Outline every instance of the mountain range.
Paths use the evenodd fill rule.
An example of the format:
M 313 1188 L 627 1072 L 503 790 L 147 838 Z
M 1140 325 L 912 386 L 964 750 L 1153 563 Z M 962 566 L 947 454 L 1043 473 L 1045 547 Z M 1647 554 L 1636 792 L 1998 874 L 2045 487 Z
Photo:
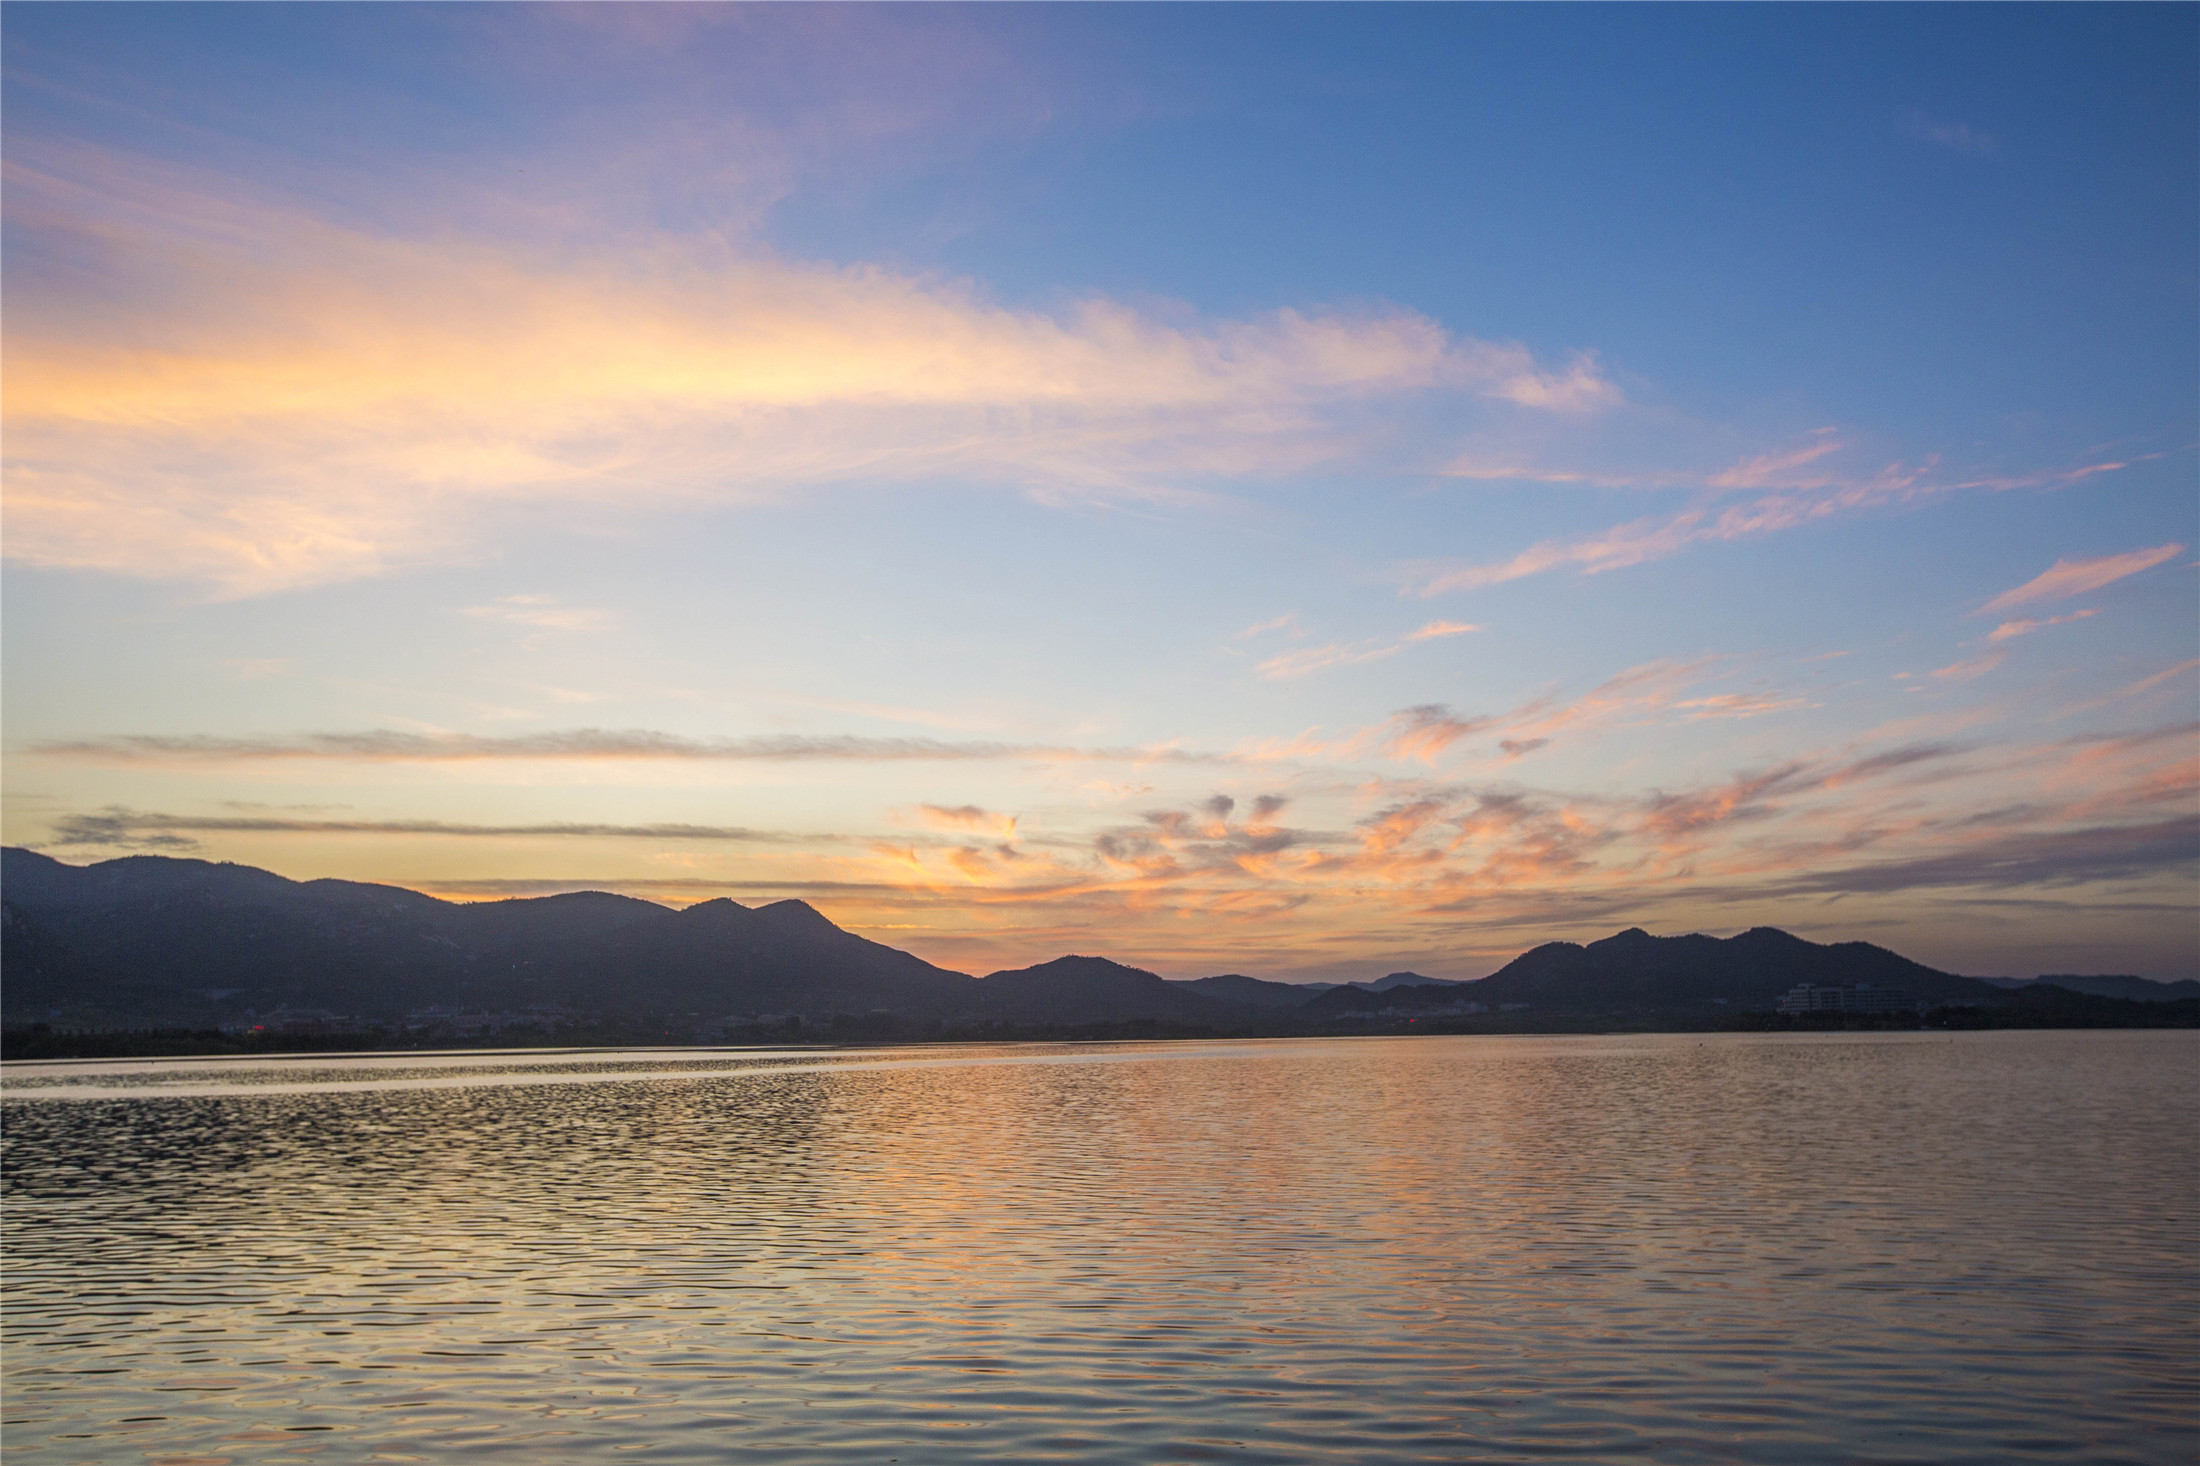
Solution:
M 10 1027 L 233 1027 L 307 1014 L 361 1025 L 434 1024 L 466 1013 L 551 1022 L 643 1022 L 688 1036 L 784 1021 L 887 1020 L 955 1029 L 1147 1024 L 1217 1032 L 1332 1031 L 1374 1021 L 1529 1011 L 1540 1017 L 1656 1018 L 1692 1024 L 1771 1005 L 1795 983 L 1883 985 L 1924 1003 L 1986 1005 L 2016 1000 L 2010 986 L 1938 971 L 1867 943 L 1816 944 L 1767 927 L 1726 939 L 1626 931 L 1590 944 L 1545 943 L 1479 981 L 1446 981 L 1403 972 L 1358 984 L 1287 984 L 1234 973 L 1178 982 L 1098 956 L 1071 956 L 974 978 L 842 930 L 802 900 L 750 907 L 719 898 L 679 910 L 603 892 L 460 904 L 395 887 L 336 880 L 294 881 L 249 866 L 139 855 L 78 867 L 23 848 L 0 850 L 0 1020 Z M 2190 996 L 2167 985 L 2122 976 L 2053 979 L 2058 989 L 2093 983 L 2111 998 Z

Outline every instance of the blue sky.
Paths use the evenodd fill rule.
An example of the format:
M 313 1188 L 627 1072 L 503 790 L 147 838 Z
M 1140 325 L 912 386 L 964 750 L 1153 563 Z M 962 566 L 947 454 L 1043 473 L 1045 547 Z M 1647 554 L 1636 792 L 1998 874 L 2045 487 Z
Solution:
M 244 7 L 12 6 L 6 16 L 7 838 L 76 860 L 150 849 L 480 897 L 595 886 L 675 900 L 805 895 L 842 924 L 970 971 L 1096 950 L 1173 974 L 1481 973 L 1535 940 L 1777 924 L 1821 939 L 1863 937 L 1960 971 L 2195 970 L 2195 602 L 2200 133 L 2191 7 Z

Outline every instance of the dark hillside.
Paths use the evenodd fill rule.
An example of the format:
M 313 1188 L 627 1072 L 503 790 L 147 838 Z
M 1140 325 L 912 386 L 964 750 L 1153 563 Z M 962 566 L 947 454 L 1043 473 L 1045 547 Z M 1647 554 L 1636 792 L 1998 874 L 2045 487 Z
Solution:
M 694 1014 L 711 1019 L 735 1015 L 865 1013 L 878 1010 L 904 1015 L 953 1016 L 975 1008 L 976 980 L 840 929 L 804 902 L 788 900 L 752 910 L 722 898 L 577 940 L 533 940 L 513 945 L 505 954 L 506 970 L 483 984 L 506 1007 L 548 1004 L 569 1008 Z
M 1378 990 L 1356 985 L 1341 986 L 1314 997 L 1296 1011 L 1297 1018 L 1310 1024 L 1342 1019 L 1390 1015 L 1416 1016 L 1461 1013 L 1484 1001 L 1473 996 L 1473 985 L 1433 981 L 1416 984 L 1399 984 Z
M 1333 988 L 1334 984 L 1320 982 L 1300 984 L 1258 979 L 1238 974 L 1225 974 L 1197 979 L 1174 981 L 1174 986 L 1211 998 L 1257 1008 L 1284 1010 L 1297 1009 L 1312 997 Z
M 1244 1006 L 1184 990 L 1190 985 L 1171 983 L 1152 973 L 1096 957 L 1071 955 L 1029 968 L 992 973 L 980 981 L 980 1001 L 986 1016 L 1017 1023 L 1054 1023 L 1156 1019 L 1173 1023 L 1226 1028 L 1240 1026 L 1250 1013 Z
M 1984 980 L 2004 989 L 2015 990 L 2038 985 L 2051 985 L 2068 991 L 2097 996 L 2152 1002 L 2200 998 L 2200 980 L 2186 979 L 2168 982 L 2131 975 L 2062 975 L 2042 975 L 2031 979 L 1995 978 Z
M 1984 981 L 1941 972 L 1864 942 L 1818 945 L 1771 928 L 1757 928 L 1727 939 L 1698 935 L 1655 937 L 1634 928 L 1590 944 L 1552 943 L 1531 950 L 1491 976 L 1466 986 L 1473 999 L 1490 1004 L 1525 1003 L 1546 1012 L 1595 1012 L 1692 1011 L 1708 1007 L 1767 1008 L 1797 983 L 1843 986 L 1863 983 L 1900 989 L 1910 999 L 1933 1001 L 1990 1001 L 2000 992 Z
M 77 868 L 25 850 L 8 849 L 0 873 L 7 911 L 4 1013 L 10 1025 L 46 1021 L 98 1027 L 150 1025 L 222 1027 L 280 1010 L 314 1010 L 372 1022 L 394 1021 L 423 1009 L 559 1010 L 571 1014 L 681 1013 L 713 1020 L 735 1015 L 888 1011 L 944 1016 L 970 1009 L 975 980 L 845 932 L 800 901 L 750 910 L 721 899 L 681 911 L 602 892 L 466 905 L 387 886 L 337 881 L 294 882 L 250 867 L 139 856 Z

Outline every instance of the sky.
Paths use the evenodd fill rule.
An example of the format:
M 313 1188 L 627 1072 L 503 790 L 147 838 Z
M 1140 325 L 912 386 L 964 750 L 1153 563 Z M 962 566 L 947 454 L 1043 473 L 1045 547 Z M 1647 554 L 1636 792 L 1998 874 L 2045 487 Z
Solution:
M 71 861 L 178 854 L 482 899 L 608 888 L 662 901 L 806 899 L 843 927 L 969 973 L 1097 953 L 1176 977 L 1480 976 L 1541 941 L 1778 926 L 1817 941 L 1866 940 L 1960 973 L 2200 972 L 2200 9 L 2187 5 L 1848 7 L 12 5 L 3 14 L 5 840 Z

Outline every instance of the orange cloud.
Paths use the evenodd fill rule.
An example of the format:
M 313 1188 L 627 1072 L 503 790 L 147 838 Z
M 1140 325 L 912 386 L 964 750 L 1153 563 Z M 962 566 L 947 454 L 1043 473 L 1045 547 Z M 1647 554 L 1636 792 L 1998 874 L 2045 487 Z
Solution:
M 1434 391 L 1573 413 L 1616 397 L 1587 357 L 1548 373 L 1521 346 L 1459 337 L 1410 310 L 1278 311 L 1247 320 L 1168 320 L 1098 297 L 1049 314 L 994 305 L 969 284 L 875 268 L 807 265 L 682 237 L 554 257 L 483 237 L 406 239 L 352 228 L 211 179 L 92 150 L 11 157 L 9 204 L 16 221 L 67 241 L 113 276 L 13 299 L 4 368 L 11 556 L 34 563 L 209 580 L 236 594 L 374 573 L 405 562 L 466 553 L 479 515 L 514 500 L 547 498 L 616 508 L 796 493 L 855 478 L 915 481 L 946 474 L 992 481 L 1052 499 L 1194 500 L 1185 483 L 1305 469 L 1361 441 L 1340 410 Z
M 2135 890 L 2134 900 L 2182 901 L 2191 834 L 2174 818 L 2200 787 L 2191 725 L 2024 744 L 1922 740 L 1915 726 L 1883 730 L 1857 744 L 1633 796 L 1478 783 L 1459 777 L 1350 779 L 1308 770 L 1285 792 L 1205 794 L 1144 810 L 1137 788 L 1120 790 L 1112 810 L 1055 808 L 1022 850 L 990 837 L 1008 818 L 980 805 L 915 806 L 898 816 L 953 834 L 948 840 L 790 834 L 705 823 L 604 825 L 527 816 L 479 821 L 252 808 L 201 815 L 112 809 L 50 819 L 57 848 L 164 848 L 195 839 L 213 856 L 279 865 L 267 852 L 337 840 L 402 861 L 468 845 L 540 852 L 553 876 L 570 876 L 572 854 L 655 866 L 617 879 L 487 882 L 408 880 L 400 867 L 376 875 L 457 894 L 510 895 L 549 889 L 615 888 L 675 902 L 728 893 L 746 901 L 800 894 L 846 925 L 909 933 L 908 945 L 937 960 L 1005 966 L 1093 948 L 1186 976 L 1344 958 L 1374 960 L 1404 950 L 1459 951 L 1466 935 L 1519 931 L 1530 940 L 1667 921 L 1781 920 L 1782 903 L 1867 891 L 1884 905 L 1911 891 L 1991 887 L 2002 910 L 2086 884 Z M 1689 669 L 1653 663 L 1606 682 L 1587 697 L 1489 721 L 1487 731 L 1687 717 Z M 1443 735 L 1470 721 L 1433 707 L 1398 715 L 1386 732 Z
M 1015 817 L 998 814 L 973 804 L 951 807 L 932 804 L 921 804 L 904 813 L 905 818 L 934 829 L 972 832 L 1002 839 L 1012 839 L 1016 833 L 1017 821 Z

